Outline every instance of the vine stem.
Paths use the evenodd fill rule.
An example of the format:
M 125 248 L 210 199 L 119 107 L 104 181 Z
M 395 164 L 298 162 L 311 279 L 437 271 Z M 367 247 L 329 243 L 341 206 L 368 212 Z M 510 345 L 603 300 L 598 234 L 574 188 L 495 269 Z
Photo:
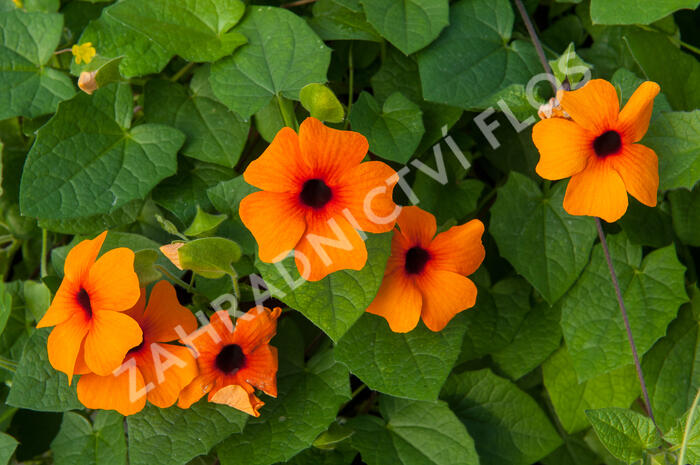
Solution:
M 598 233 L 610 274 L 615 291 L 619 307 L 623 318 L 628 340 L 632 353 L 637 374 L 641 387 L 643 397 L 648 415 L 661 435 L 663 435 L 655 420 L 652 409 L 638 354 L 631 329 L 626 309 L 622 295 L 618 279 L 616 274 L 600 219 L 596 216 L 595 220 Z
M 278 104 L 285 126 L 289 127 L 295 130 L 299 129 L 298 128 L 296 122 L 296 117 L 294 114 L 290 114 L 282 96 L 278 93 L 276 97 Z
M 170 79 L 171 82 L 176 82 L 188 72 L 189 72 L 196 63 L 192 62 L 190 62 L 185 65 L 173 75 Z
M 282 5 L 283 8 L 290 8 L 303 5 L 312 3 L 316 1 L 317 0 L 298 0 L 293 2 L 285 4 Z
M 683 439 L 681 447 L 679 456 L 678 465 L 683 465 L 686 463 L 685 459 L 688 445 L 688 441 L 692 427 L 693 421 L 694 421 L 695 411 L 700 400 L 700 390 L 698 390 L 693 402 L 690 410 L 688 416 L 686 424 L 684 431 Z
M 348 63 L 349 68 L 348 69 L 349 76 L 348 81 L 348 102 L 345 119 L 343 127 L 344 130 L 348 129 L 350 121 L 349 120 L 350 113 L 352 109 L 354 94 L 354 74 L 353 51 L 353 42 L 350 42 L 349 50 Z
M 600 219 L 596 216 L 595 220 L 596 226 L 617 298 L 618 303 L 623 319 L 636 370 L 640 384 L 645 405 L 648 414 L 662 438 L 663 434 L 658 426 L 654 417 L 636 346 L 631 329 L 626 309 L 622 295 L 618 279 L 616 274 Z M 537 35 L 532 22 L 521 0 L 514 0 L 535 48 L 537 52 L 539 59 L 545 71 L 548 75 L 553 76 L 552 70 L 548 63 L 541 43 Z M 554 81 L 550 80 L 555 92 L 556 92 Z
M 41 249 L 40 270 L 40 274 L 41 278 L 47 277 L 47 265 L 48 243 L 47 245 L 48 239 L 48 233 L 46 229 L 42 228 L 42 245 Z

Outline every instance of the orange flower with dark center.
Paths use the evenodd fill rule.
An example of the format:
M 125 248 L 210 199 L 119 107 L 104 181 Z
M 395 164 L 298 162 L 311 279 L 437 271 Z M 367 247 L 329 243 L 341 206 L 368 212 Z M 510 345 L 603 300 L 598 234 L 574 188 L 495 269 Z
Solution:
M 223 310 L 215 313 L 209 324 L 199 330 L 186 341 L 196 352 L 199 375 L 181 392 L 178 404 L 181 408 L 188 408 L 208 392 L 208 401 L 230 406 L 257 417 L 260 409 L 264 404 L 254 393 L 256 387 L 272 397 L 277 397 L 276 375 L 278 367 L 277 349 L 268 344 L 276 332 L 276 322 L 281 312 L 281 308 L 275 308 L 271 311 L 266 308 L 254 308 L 236 320 L 235 329 L 227 311 Z
M 67 374 L 70 384 L 73 375 L 91 372 L 106 376 L 120 366 L 127 352 L 142 341 L 142 331 L 135 320 L 122 312 L 129 309 L 138 301 L 140 293 L 138 278 L 134 270 L 134 252 L 125 248 L 118 248 L 108 251 L 96 260 L 108 232 L 104 232 L 94 239 L 82 241 L 70 250 L 64 266 L 65 276 L 47 312 L 37 324 L 37 328 L 55 326 L 48 339 L 47 347 L 50 363 L 57 370 Z
M 379 291 L 366 311 L 386 318 L 393 332 L 408 332 L 415 328 L 421 316 L 426 326 L 433 331 L 441 331 L 456 314 L 475 305 L 477 290 L 473 282 L 466 277 L 478 269 L 485 256 L 485 250 L 480 240 L 485 228 L 480 220 L 473 220 L 461 226 L 455 226 L 435 236 L 437 229 L 435 216 L 415 206 L 402 208 L 397 221 L 399 230 L 394 230 L 391 253 Z
M 282 128 L 262 155 L 248 166 L 243 176 L 247 183 L 263 190 L 249 195 L 240 202 L 240 218 L 258 242 L 260 260 L 267 263 L 281 261 L 291 249 L 296 251 L 296 263 L 301 275 L 311 281 L 318 281 L 332 272 L 343 269 L 359 270 L 365 265 L 367 253 L 364 243 L 357 230 L 378 233 L 392 230 L 398 210 L 392 199 L 393 186 L 399 181 L 396 172 L 383 162 L 376 161 L 362 162 L 368 150 L 368 143 L 365 137 L 355 132 L 337 130 L 324 126 L 319 120 L 309 117 L 301 125 L 298 134 L 289 127 Z
M 191 382 L 197 374 L 197 363 L 187 347 L 164 343 L 179 339 L 175 328 L 180 326 L 185 333 L 192 333 L 197 327 L 196 319 L 189 309 L 179 304 L 174 287 L 166 281 L 159 281 L 153 288 L 146 307 L 146 289 L 141 290 L 141 297 L 134 307 L 125 313 L 135 319 L 143 332 L 143 342 L 128 352 L 120 368 L 110 375 L 85 374 L 79 379 L 77 389 L 78 398 L 87 408 L 116 410 L 123 415 L 131 415 L 143 409 L 147 400 L 158 407 L 167 408 L 174 404 L 183 388 Z
M 609 222 L 617 221 L 626 211 L 628 204 L 627 192 L 644 204 L 651 207 L 656 206 L 659 181 L 657 154 L 651 149 L 638 143 L 647 131 L 653 107 L 653 100 L 660 90 L 658 84 L 648 81 L 641 84 L 620 112 L 617 93 L 613 85 L 604 80 L 596 79 L 589 82 L 580 89 L 561 93 L 560 105 L 571 119 L 556 117 L 540 121 L 533 127 L 533 140 L 540 153 L 540 159 L 535 171 L 545 179 L 555 180 L 571 177 L 565 194 L 564 207 L 567 212 L 573 215 L 597 216 Z

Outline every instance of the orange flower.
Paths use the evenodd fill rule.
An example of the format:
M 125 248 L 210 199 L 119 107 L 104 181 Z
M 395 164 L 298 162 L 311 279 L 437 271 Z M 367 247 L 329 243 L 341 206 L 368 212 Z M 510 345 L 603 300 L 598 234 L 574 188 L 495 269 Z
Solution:
M 175 328 L 180 326 L 186 334 L 196 330 L 197 323 L 193 314 L 179 303 L 173 286 L 166 281 L 160 281 L 153 286 L 147 307 L 145 289 L 141 289 L 141 296 L 136 305 L 126 313 L 135 319 L 143 332 L 143 342 L 128 352 L 120 368 L 110 375 L 85 374 L 79 379 L 77 389 L 78 398 L 87 408 L 116 410 L 123 415 L 131 415 L 143 409 L 147 400 L 158 407 L 166 408 L 174 404 L 183 388 L 191 382 L 197 374 L 197 366 L 193 356 L 187 347 L 161 343 L 179 339 Z
M 216 312 L 208 325 L 202 328 L 187 341 L 196 352 L 198 357 L 199 375 L 181 392 L 178 404 L 181 408 L 188 408 L 208 392 L 208 401 L 231 406 L 258 418 L 259 408 L 264 404 L 254 393 L 256 387 L 272 397 L 277 397 L 276 375 L 278 367 L 277 349 L 268 343 L 276 332 L 276 321 L 281 312 L 280 308 L 269 309 L 256 307 L 247 312 L 244 316 L 238 318 L 234 329 L 228 312 L 224 310 Z
M 394 231 L 391 254 L 389 258 L 382 283 L 376 296 L 366 311 L 386 318 L 393 332 L 407 332 L 413 330 L 421 317 L 427 327 L 433 331 L 441 331 L 456 314 L 475 305 L 477 290 L 473 282 L 465 277 L 477 270 L 485 257 L 485 250 L 481 242 L 484 227 L 480 220 L 473 220 L 461 226 L 455 226 L 435 236 L 437 230 L 435 216 L 417 207 L 411 206 L 402 209 L 397 221 L 399 229 Z
M 660 90 L 658 84 L 648 81 L 641 84 L 620 112 L 617 92 L 611 83 L 598 79 L 589 82 L 579 90 L 564 92 L 560 99 L 561 107 L 572 119 L 554 117 L 538 122 L 533 129 L 533 140 L 540 153 L 540 159 L 535 171 L 545 179 L 556 180 L 570 177 L 564 201 L 564 210 L 573 215 L 597 216 L 609 222 L 617 221 L 626 211 L 628 204 L 627 192 L 644 204 L 651 207 L 656 205 L 659 180 L 657 156 L 654 151 L 638 143 L 647 131 L 653 107 L 653 100 Z
M 309 117 L 301 125 L 298 136 L 289 126 L 280 130 L 266 151 L 248 166 L 243 176 L 246 182 L 263 190 L 249 195 L 240 202 L 239 215 L 258 243 L 260 260 L 267 263 L 279 262 L 291 249 L 296 251 L 296 263 L 301 275 L 311 281 L 317 281 L 337 270 L 346 269 L 360 270 L 368 258 L 365 244 L 356 230 L 378 233 L 392 230 L 398 209 L 392 200 L 392 191 L 399 177 L 387 164 L 377 161 L 361 162 L 367 153 L 368 145 L 366 138 L 359 133 L 328 128 L 315 118 Z
M 67 374 L 70 384 L 73 375 L 94 372 L 100 375 L 107 375 L 119 367 L 127 351 L 142 342 L 142 332 L 136 321 L 121 312 L 129 309 L 138 301 L 140 292 L 138 278 L 133 268 L 134 252 L 125 248 L 118 248 L 108 251 L 95 261 L 107 234 L 106 230 L 95 239 L 82 241 L 69 252 L 64 266 L 65 276 L 47 312 L 37 324 L 37 328 L 56 326 L 49 336 L 47 346 L 50 363 L 57 370 Z

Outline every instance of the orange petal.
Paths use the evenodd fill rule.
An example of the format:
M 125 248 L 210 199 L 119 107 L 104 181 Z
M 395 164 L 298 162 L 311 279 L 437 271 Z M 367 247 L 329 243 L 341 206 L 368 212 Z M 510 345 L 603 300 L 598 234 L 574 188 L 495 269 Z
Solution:
M 105 231 L 92 240 L 86 240 L 82 241 L 71 249 L 67 256 L 64 267 L 64 272 L 65 278 L 77 283 L 81 283 L 87 278 L 87 274 L 97 257 L 108 232 Z
M 83 375 L 78 382 L 77 391 L 78 398 L 85 407 L 92 409 L 115 410 L 121 414 L 126 416 L 134 414 L 142 410 L 146 404 L 145 382 L 140 370 L 135 367 L 127 369 L 118 375 L 99 376 L 94 373 Z
M 392 237 L 391 252 L 387 262 L 384 274 L 385 276 L 390 274 L 399 269 L 403 270 L 405 266 L 405 258 L 406 252 L 414 245 L 397 229 L 395 229 Z
M 611 157 L 602 160 L 592 159 L 584 171 L 573 176 L 569 182 L 563 203 L 564 208 L 570 215 L 580 215 L 597 216 L 608 222 L 617 221 L 626 211 L 628 204 L 627 193 L 623 182 L 620 176 L 611 165 Z
M 347 269 L 359 270 L 363 268 L 367 259 L 367 252 L 364 242 L 356 230 L 352 227 L 348 221 L 341 217 L 333 217 L 327 220 L 320 218 L 316 219 L 312 217 L 308 221 L 307 231 L 297 246 L 295 250 L 308 260 L 308 264 L 298 254 L 294 257 L 301 276 L 310 281 L 319 281 L 329 274 L 338 270 Z
M 429 251 L 434 258 L 433 264 L 440 269 L 455 272 L 462 275 L 469 275 L 476 271 L 485 258 L 485 250 L 481 240 L 484 230 L 484 225 L 480 220 L 474 219 L 463 225 L 452 227 L 448 230 L 437 235 L 429 247 Z
M 627 140 L 627 142 L 637 142 L 643 138 L 647 131 L 653 108 L 654 99 L 660 91 L 660 87 L 657 83 L 650 81 L 646 81 L 637 88 L 620 113 L 618 118 L 619 130 Z
M 117 312 L 107 311 L 93 313 L 92 326 L 85 340 L 85 360 L 89 368 L 95 373 L 101 376 L 105 376 L 110 374 L 121 365 L 128 351 L 142 343 L 142 331 L 137 322 L 129 316 Z
M 278 369 L 278 355 L 275 347 L 266 344 L 260 346 L 253 352 L 245 355 L 246 359 L 245 366 L 236 375 L 258 389 L 273 397 L 277 397 L 277 391 L 276 376 Z
M 87 365 L 84 358 L 84 349 L 85 341 L 84 338 L 79 350 L 74 369 L 74 374 L 79 375 L 90 373 L 92 372 Z
M 188 334 L 194 331 L 197 327 L 197 320 L 190 310 L 179 303 L 175 289 L 169 282 L 163 280 L 156 283 L 152 289 L 146 309 L 140 322 L 144 334 L 148 340 L 156 342 L 167 342 L 179 339 L 175 328 L 179 326 Z
M 592 132 L 599 134 L 613 128 L 617 120 L 619 111 L 619 100 L 614 86 L 608 81 L 601 79 L 595 79 L 588 82 L 580 89 L 563 93 L 560 103 L 563 108 L 575 122 Z
M 140 325 L 143 319 L 143 315 L 146 307 L 146 289 L 141 287 L 139 298 L 135 305 L 128 310 L 124 311 L 123 313 L 128 316 L 136 320 Z
M 627 191 L 634 197 L 642 203 L 653 208 L 657 203 L 657 193 L 659 184 L 658 163 L 658 158 L 655 152 L 651 149 L 640 144 L 624 144 L 622 153 L 617 156 L 611 157 L 611 163 L 620 176 Z
M 249 164 L 243 175 L 246 182 L 262 190 L 274 192 L 287 192 L 300 191 L 302 185 L 307 176 L 309 170 L 300 151 L 299 144 L 299 139 L 295 131 L 288 127 L 284 127 L 277 134 L 271 143 L 261 156 Z
M 251 232 L 255 238 L 258 245 L 260 260 L 267 263 L 281 260 L 280 256 L 289 252 L 295 248 L 306 228 L 306 221 L 304 215 L 304 211 L 301 207 L 296 194 L 259 191 L 246 196 L 240 203 L 239 214 L 243 223 Z
M 253 393 L 249 393 L 239 385 L 228 385 L 223 387 L 211 395 L 209 400 L 212 402 L 229 406 L 235 408 L 255 417 L 260 417 L 259 410 L 265 403 L 259 400 Z
M 415 206 L 403 207 L 397 221 L 400 231 L 412 246 L 419 245 L 427 249 L 437 230 L 436 221 L 435 217 L 430 213 Z
M 337 198 L 340 205 L 346 206 L 351 216 L 357 223 L 363 231 L 378 233 L 390 231 L 394 225 L 400 209 L 394 202 L 392 197 L 393 189 L 399 178 L 395 171 L 385 163 L 377 161 L 368 161 L 352 167 L 342 179 L 342 183 L 335 187 L 334 194 Z
M 422 274 L 417 281 L 423 297 L 422 318 L 424 323 L 432 331 L 441 331 L 457 313 L 474 306 L 477 294 L 477 288 L 471 280 L 459 274 L 448 271 L 438 270 L 431 270 L 431 272 Z
M 107 252 L 98 259 L 90 270 L 88 278 L 84 285 L 90 297 L 91 306 L 94 313 L 102 311 L 124 311 L 129 309 L 137 303 L 141 295 L 139 281 L 134 269 L 134 252 L 126 248 L 117 248 Z
M 207 393 L 210 388 L 211 383 L 206 381 L 203 376 L 198 376 L 180 392 L 177 405 L 181 408 L 186 409 L 198 401 Z
M 50 362 L 53 368 L 64 373 L 68 376 L 69 384 L 71 383 L 77 359 L 83 340 L 88 332 L 89 326 L 89 322 L 84 313 L 76 313 L 66 321 L 56 326 L 49 335 L 47 343 L 47 350 Z
M 402 333 L 408 332 L 415 328 L 421 315 L 422 296 L 412 279 L 406 277 L 402 269 L 400 269 L 384 277 L 377 294 L 366 311 L 384 317 L 387 321 L 392 331 Z
M 245 353 L 252 353 L 259 346 L 268 344 L 272 338 L 276 333 L 277 320 L 281 313 L 281 308 L 277 307 L 271 311 L 264 307 L 260 308 L 256 307 L 251 309 L 244 315 L 237 319 L 235 328 L 233 341 L 243 349 Z
M 543 179 L 556 180 L 572 176 L 584 169 L 589 157 L 595 155 L 592 148 L 592 143 L 594 139 L 594 135 L 572 121 L 560 118 L 553 118 L 539 121 L 533 128 L 532 138 L 540 154 L 540 158 L 535 170 Z
M 325 179 L 328 185 L 337 185 L 344 175 L 362 161 L 367 153 L 369 146 L 367 140 L 362 134 L 352 131 L 345 131 L 332 129 L 313 117 L 308 117 L 301 123 L 299 131 L 299 142 L 301 151 L 311 169 L 312 177 Z
M 180 262 L 179 254 L 178 250 L 186 243 L 183 242 L 179 242 L 177 243 L 169 244 L 161 246 L 159 249 L 170 261 L 175 266 L 179 269 L 183 270 L 182 266 Z
M 66 321 L 72 316 L 77 313 L 84 313 L 83 308 L 78 304 L 76 296 L 80 289 L 78 285 L 67 279 L 64 279 L 61 284 L 48 310 L 37 324 L 37 328 L 49 327 L 57 325 Z
M 168 344 L 158 344 L 154 343 L 137 358 L 139 368 L 146 384 L 151 383 L 154 387 L 147 394 L 148 401 L 160 408 L 166 408 L 172 406 L 176 401 L 182 390 L 191 383 L 198 373 L 196 361 L 189 350 L 185 347 Z

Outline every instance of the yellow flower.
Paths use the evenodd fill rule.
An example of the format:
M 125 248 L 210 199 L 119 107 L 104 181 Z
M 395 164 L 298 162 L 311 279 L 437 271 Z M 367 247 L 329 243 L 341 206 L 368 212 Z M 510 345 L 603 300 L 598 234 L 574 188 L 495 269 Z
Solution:
M 23 6 L 23 4 L 21 0 L 13 0 L 13 1 L 17 8 L 22 8 Z
M 88 65 L 96 54 L 96 51 L 90 41 L 80 45 L 73 45 L 72 50 L 72 54 L 74 55 L 76 63 L 79 64 L 83 61 Z

